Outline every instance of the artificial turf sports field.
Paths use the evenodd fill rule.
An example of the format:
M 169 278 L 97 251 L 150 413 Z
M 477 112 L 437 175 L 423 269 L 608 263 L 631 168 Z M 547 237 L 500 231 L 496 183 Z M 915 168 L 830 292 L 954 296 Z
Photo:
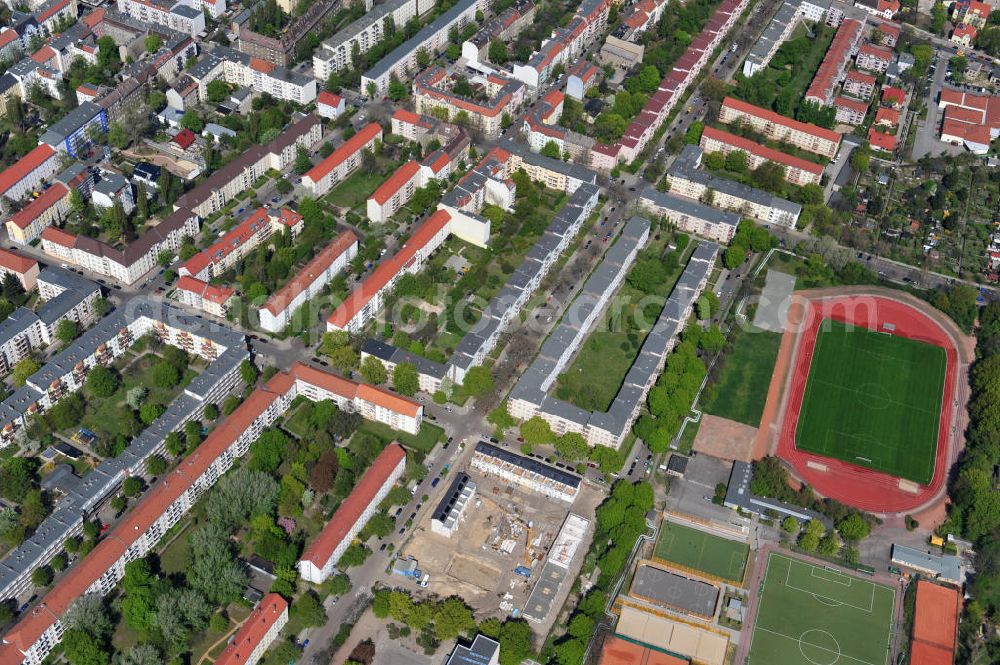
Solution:
M 773 552 L 769 557 L 760 595 L 751 640 L 748 665 L 887 665 L 895 598 L 895 592 L 892 588 Z
M 838 459 L 925 485 L 929 484 L 933 474 L 947 362 L 945 349 L 932 344 L 826 320 L 817 335 L 796 431 L 796 448 Z
M 653 555 L 665 561 L 719 578 L 738 583 L 742 582 L 749 549 L 749 544 L 713 535 L 703 531 L 673 522 L 665 521 Z

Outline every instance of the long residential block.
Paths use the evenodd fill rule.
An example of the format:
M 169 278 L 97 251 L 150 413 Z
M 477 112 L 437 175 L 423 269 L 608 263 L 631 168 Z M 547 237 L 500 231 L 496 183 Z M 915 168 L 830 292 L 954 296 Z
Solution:
M 646 187 L 641 194 L 638 202 L 640 207 L 651 214 L 664 219 L 686 233 L 693 233 L 721 243 L 728 243 L 734 236 L 741 217 L 737 213 L 728 212 L 687 199 L 658 191 L 651 187 Z
M 335 566 L 352 541 L 378 509 L 379 505 L 405 470 L 406 458 L 404 449 L 397 443 L 390 443 L 379 455 L 358 482 L 349 496 L 345 499 L 317 537 L 304 551 L 298 563 L 299 574 L 305 581 L 321 585 L 335 570 Z
M 481 440 L 477 443 L 470 464 L 471 468 L 492 477 L 498 478 L 526 490 L 533 491 L 572 504 L 579 491 L 581 481 L 580 477 L 540 462 L 535 459 L 516 454 Z
M 302 184 L 314 196 L 318 197 L 324 195 L 337 184 L 343 180 L 361 165 L 364 150 L 372 150 L 376 141 L 382 140 L 382 127 L 373 121 L 347 140 L 319 164 L 310 169 L 303 177 Z
M 362 75 L 360 90 L 369 95 L 369 85 L 374 85 L 375 97 L 385 94 L 393 76 L 402 81 L 411 80 L 418 69 L 417 56 L 421 50 L 432 56 L 444 50 L 449 42 L 448 34 L 453 26 L 461 32 L 465 26 L 475 21 L 476 11 L 486 12 L 489 8 L 488 0 L 459 0 L 454 5 L 423 28 L 418 33 L 385 56 L 376 64 Z
M 747 155 L 749 169 L 755 169 L 768 161 L 783 166 L 785 180 L 795 185 L 819 184 L 824 170 L 822 166 L 814 162 L 776 150 L 742 137 L 709 126 L 704 128 L 700 144 L 705 153 L 721 152 L 725 154 L 735 151 L 740 151 Z
M 233 465 L 237 459 L 246 455 L 255 440 L 289 409 L 296 396 L 301 395 L 313 400 L 343 397 L 343 391 L 385 394 L 385 408 L 397 408 L 397 402 L 407 405 L 406 412 L 419 418 L 423 408 L 419 404 L 371 386 L 362 386 L 300 363 L 287 372 L 279 372 L 264 386 L 257 389 L 228 417 L 220 422 L 199 447 L 168 474 L 78 563 L 4 636 L 0 649 L 0 662 L 40 665 L 62 638 L 64 630 L 62 618 L 74 601 L 85 594 L 109 595 L 123 577 L 125 564 L 148 555 L 160 540 Z M 134 440 L 125 454 L 111 461 L 121 468 L 109 482 L 111 487 L 119 485 L 133 470 L 124 460 L 137 445 Z M 53 553 L 62 547 L 65 537 L 79 531 L 82 521 L 77 509 L 76 531 L 59 529 Z M 232 372 L 238 376 L 238 366 Z M 362 416 L 371 417 L 362 410 Z
M 832 0 L 785 0 L 774 15 L 771 22 L 751 48 L 742 68 L 744 76 L 750 77 L 767 67 L 769 63 L 780 47 L 790 36 L 801 21 L 819 22 L 825 20 L 828 25 L 838 25 L 843 18 L 843 12 L 832 4 Z
M 735 211 L 763 222 L 793 229 L 802 210 L 800 205 L 761 190 L 710 173 L 700 168 L 703 152 L 699 146 L 690 145 L 685 147 L 668 170 L 666 177 L 670 185 L 670 193 L 696 200 L 706 200 L 710 197 L 710 204 L 719 208 Z
M 314 77 L 324 82 L 334 73 L 342 71 L 352 66 L 352 55 L 356 48 L 358 55 L 363 55 L 385 38 L 390 21 L 395 30 L 402 30 L 411 19 L 415 19 L 434 8 L 436 4 L 435 0 L 391 0 L 379 4 L 323 42 L 313 55 Z
M 771 140 L 783 142 L 806 151 L 831 159 L 837 154 L 842 136 L 836 132 L 819 127 L 815 125 L 794 120 L 773 112 L 727 96 L 720 109 L 719 121 L 726 124 L 742 123 Z
M 45 179 L 50 178 L 59 170 L 60 158 L 57 152 L 49 145 L 41 144 L 2 172 L 0 176 L 0 194 L 12 201 L 18 201 L 39 187 Z
M 352 231 L 347 231 L 339 236 L 314 256 L 295 277 L 270 297 L 265 304 L 258 308 L 259 326 L 265 330 L 276 333 L 282 331 L 291 323 L 293 314 L 309 300 L 319 295 L 327 284 L 344 271 L 358 253 L 358 239 Z
M 576 432 L 582 435 L 589 445 L 620 446 L 645 402 L 648 392 L 655 383 L 691 314 L 695 303 L 705 287 L 719 251 L 719 245 L 708 241 L 699 242 L 642 346 L 618 393 L 607 411 L 588 411 L 548 394 L 561 372 L 565 370 L 623 279 L 636 255 L 648 238 L 649 222 L 635 216 L 627 223 L 615 245 L 610 248 L 600 266 L 592 273 L 556 328 L 542 346 L 537 357 L 519 379 L 509 396 L 508 409 L 510 415 L 522 421 L 537 416 L 545 420 L 556 433 Z
M 288 620 L 288 602 L 277 593 L 269 593 L 260 601 L 220 655 L 215 661 L 215 665 L 255 665 L 278 636 Z
M 204 281 L 210 280 L 231 269 L 255 248 L 276 233 L 288 232 L 293 238 L 300 233 L 304 225 L 302 216 L 293 210 L 285 208 L 279 210 L 261 207 L 207 248 L 192 257 L 180 266 L 178 274 L 191 276 Z

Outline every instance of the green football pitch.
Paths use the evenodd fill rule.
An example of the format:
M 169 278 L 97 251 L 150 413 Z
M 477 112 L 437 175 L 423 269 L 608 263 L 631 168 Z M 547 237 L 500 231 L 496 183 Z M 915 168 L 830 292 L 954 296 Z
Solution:
M 935 458 L 947 360 L 945 350 L 935 345 L 827 320 L 818 334 L 796 429 L 796 448 L 842 460 L 926 485 L 932 478 Z
M 704 531 L 676 523 L 665 521 L 654 554 L 657 558 L 722 579 L 738 583 L 742 582 L 745 566 L 749 551 L 749 544 L 713 535 Z
M 895 592 L 892 588 L 834 570 L 773 553 L 769 557 L 751 638 L 749 665 L 887 665 L 895 598 Z

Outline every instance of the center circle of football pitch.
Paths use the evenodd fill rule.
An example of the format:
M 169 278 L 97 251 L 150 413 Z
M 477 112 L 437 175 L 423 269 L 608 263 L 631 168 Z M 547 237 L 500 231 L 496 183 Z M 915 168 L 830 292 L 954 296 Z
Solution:
M 839 643 L 830 632 L 820 629 L 810 629 L 802 633 L 798 640 L 798 646 L 801 654 L 811 665 L 833 665 L 840 660 L 841 652 Z
M 882 385 L 875 383 L 863 383 L 856 388 L 855 392 L 855 396 L 860 405 L 869 409 L 881 410 L 888 409 L 892 404 L 892 399 L 888 390 Z

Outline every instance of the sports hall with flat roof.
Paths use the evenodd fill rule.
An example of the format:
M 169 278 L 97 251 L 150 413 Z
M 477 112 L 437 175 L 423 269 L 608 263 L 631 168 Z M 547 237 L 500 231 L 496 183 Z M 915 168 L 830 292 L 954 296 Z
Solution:
M 947 360 L 945 349 L 932 344 L 891 334 L 891 330 L 878 331 L 829 319 L 824 321 L 817 335 L 794 440 L 799 449 L 841 460 L 925 485 L 929 484 L 934 471 Z
M 654 551 L 655 557 L 673 564 L 731 582 L 738 583 L 742 582 L 750 547 L 747 543 L 722 537 L 701 529 L 676 522 L 664 521 L 661 528 L 661 534 Z
M 660 605 L 698 616 L 710 617 L 714 615 L 719 593 L 718 588 L 706 582 L 688 578 L 652 565 L 645 564 L 637 567 L 630 592 L 632 596 L 653 602 Z
M 895 600 L 895 589 L 825 566 L 818 565 L 773 552 L 769 557 L 758 601 L 749 650 L 749 665 L 888 665 Z

